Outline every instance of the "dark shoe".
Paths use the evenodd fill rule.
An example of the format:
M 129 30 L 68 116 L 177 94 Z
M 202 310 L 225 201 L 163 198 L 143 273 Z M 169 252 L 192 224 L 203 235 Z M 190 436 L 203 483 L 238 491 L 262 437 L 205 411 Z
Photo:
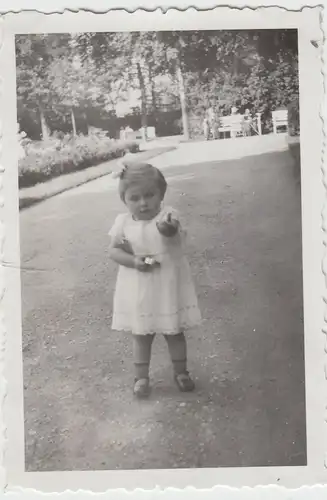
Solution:
M 133 391 L 134 394 L 137 398 L 142 399 L 149 397 L 151 391 L 150 387 L 149 380 L 148 378 L 143 378 L 141 379 L 135 380 Z
M 188 372 L 183 372 L 185 373 L 176 374 L 174 378 L 177 385 L 177 386 L 181 392 L 190 392 L 194 391 L 195 387 L 195 385 Z

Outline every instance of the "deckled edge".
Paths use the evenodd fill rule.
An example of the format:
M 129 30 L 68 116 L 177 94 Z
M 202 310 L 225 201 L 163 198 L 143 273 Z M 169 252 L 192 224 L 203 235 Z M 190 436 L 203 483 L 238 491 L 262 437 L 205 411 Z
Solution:
M 62 495 L 65 499 L 69 497 L 75 497 L 81 500 L 87 500 L 86 497 L 103 497 L 110 494 L 115 494 L 115 500 L 130 500 L 133 495 L 139 500 L 155 500 L 160 497 L 163 500 L 177 500 L 177 494 L 181 500 L 196 500 L 195 496 L 199 497 L 200 494 L 207 495 L 207 500 L 215 500 L 220 497 L 223 500 L 263 500 L 263 498 L 268 500 L 305 500 L 309 499 L 316 500 L 325 500 L 326 489 L 326 485 L 322 484 L 311 485 L 304 485 L 298 488 L 289 488 L 274 484 L 269 485 L 261 485 L 253 487 L 245 486 L 239 488 L 231 486 L 216 485 L 211 488 L 197 488 L 194 486 L 188 486 L 184 488 L 171 487 L 161 488 L 158 486 L 152 489 L 143 489 L 139 487 L 132 490 L 121 488 L 110 489 L 100 492 L 94 492 L 90 490 L 72 490 L 68 489 L 58 492 L 44 492 L 31 488 L 16 488 L 7 493 L 15 494 L 28 495 L 34 499 L 41 497 L 58 497 Z M 313 497 L 315 491 L 317 495 Z M 224 496 L 219 497 L 219 494 Z
M 94 9 L 82 7 L 81 8 L 67 7 L 59 10 L 45 11 L 38 9 L 32 9 L 8 10 L 2 13 L 0 9 L 0 15 L 17 14 L 31 12 L 41 14 L 46 16 L 50 16 L 54 14 L 77 13 L 82 12 L 97 15 L 107 14 L 110 12 L 116 12 L 124 11 L 130 14 L 133 14 L 137 12 L 152 13 L 150 12 L 161 11 L 164 15 L 169 11 L 185 12 L 189 10 L 204 11 L 212 11 L 219 9 L 245 10 L 246 9 L 254 11 L 257 10 L 276 8 L 289 12 L 301 12 L 306 9 L 315 9 L 320 8 L 324 9 L 324 0 L 313 4 L 298 6 L 291 8 L 273 3 L 269 5 L 259 5 L 253 6 L 245 4 L 233 5 L 226 3 L 221 3 L 211 6 L 205 6 L 202 8 L 196 5 L 189 4 L 188 6 L 182 7 L 174 6 L 170 7 L 160 6 L 155 6 L 151 8 L 144 6 L 135 8 L 121 7 L 110 7 L 107 9 Z
M 0 484 L 2 489 L 5 490 L 6 479 L 5 460 L 4 460 L 6 449 L 6 426 L 4 416 L 4 406 L 7 390 L 7 382 L 4 375 L 5 355 L 6 334 L 5 319 L 5 312 L 4 299 L 6 287 L 5 280 L 5 257 L 4 253 L 5 241 L 4 191 L 3 188 L 5 167 L 2 162 L 3 145 L 3 128 L 2 115 L 0 112 Z M 0 53 L 4 43 L 3 28 L 3 16 L 0 14 Z M 2 110 L 3 94 L 3 79 L 0 71 L 0 111 Z
M 276 4 L 251 6 L 243 4 L 239 5 L 222 4 L 202 8 L 191 5 L 187 7 L 156 7 L 150 8 L 142 7 L 130 9 L 121 7 L 116 7 L 100 10 L 94 10 L 87 8 L 65 8 L 58 11 L 44 11 L 37 9 L 27 9 L 0 11 L 0 53 L 4 42 L 2 24 L 7 14 L 18 14 L 26 12 L 33 12 L 47 16 L 55 14 L 76 13 L 82 12 L 97 15 L 101 15 L 116 11 L 124 11 L 130 14 L 134 14 L 138 12 L 150 13 L 160 10 L 164 15 L 169 11 L 185 12 L 189 10 L 204 11 L 211 11 L 226 8 L 233 10 L 259 10 L 277 8 L 287 12 L 301 12 L 305 9 L 320 9 L 320 26 L 322 34 L 321 57 L 321 72 L 323 80 L 323 100 L 320 113 L 320 118 L 322 122 L 322 144 L 321 159 L 322 181 L 326 192 L 322 212 L 323 246 L 322 271 L 325 278 L 325 285 L 327 289 L 327 172 L 325 157 L 327 153 L 327 108 L 327 70 L 324 65 L 327 60 L 327 44 L 325 32 L 325 22 L 327 26 L 327 17 L 324 4 L 319 2 L 314 5 L 306 5 L 290 8 Z M 6 337 L 4 296 L 6 291 L 5 274 L 5 257 L 4 253 L 5 241 L 5 223 L 4 210 L 5 202 L 3 188 L 5 167 L 2 163 L 3 140 L 3 130 L 1 114 L 3 95 L 3 80 L 0 69 L 0 486 L 4 493 L 8 486 L 4 459 L 8 442 L 6 425 L 3 411 L 7 390 L 7 381 L 4 374 Z M 268 489 L 286 493 L 319 490 L 326 489 L 324 484 L 311 485 L 303 485 L 298 488 L 288 488 L 274 484 L 268 485 L 259 484 L 253 487 L 245 486 L 239 488 L 221 484 L 210 488 L 203 488 L 199 489 L 191 485 L 184 488 L 169 487 L 163 488 L 157 486 L 152 489 L 143 489 L 138 487 L 132 490 L 124 488 L 109 489 L 99 492 L 84 489 L 74 490 L 68 489 L 57 492 L 43 492 L 34 488 L 26 488 L 15 486 L 6 491 L 10 493 L 31 494 L 41 496 L 66 495 L 82 495 L 102 496 L 111 492 L 128 496 L 139 493 L 150 495 L 152 499 L 156 493 L 161 495 L 173 492 L 183 494 L 197 493 L 232 492 L 241 494 L 255 490 L 263 491 Z M 325 310 L 322 332 L 325 336 L 325 359 L 324 368 L 325 378 L 327 383 L 327 290 L 323 298 Z M 324 466 L 327 470 L 327 449 L 326 449 L 324 460 Z M 326 399 L 325 412 L 325 421 L 327 425 L 327 401 Z M 325 437 L 326 447 L 327 448 L 327 436 Z
M 327 151 L 326 147 L 327 143 L 327 72 L 325 65 L 327 62 L 327 46 L 325 29 L 327 24 L 327 16 L 324 7 L 320 13 L 320 26 L 322 34 L 321 61 L 321 69 L 323 89 L 323 101 L 321 106 L 320 117 L 322 124 L 322 143 L 321 160 L 322 180 L 325 191 L 325 196 L 322 211 L 322 219 L 323 243 L 324 247 L 322 261 L 322 271 L 324 275 L 325 287 L 327 286 L 327 203 L 327 178 L 326 157 Z M 325 378 L 327 383 L 327 294 L 325 289 L 324 297 L 323 298 L 325 311 L 324 314 L 324 323 L 322 328 L 322 332 L 325 336 L 324 357 L 325 355 L 324 370 Z M 327 469 L 327 428 L 324 442 L 326 443 L 326 447 L 324 463 L 325 468 Z M 325 409 L 325 423 L 327 426 L 327 400 L 326 398 Z

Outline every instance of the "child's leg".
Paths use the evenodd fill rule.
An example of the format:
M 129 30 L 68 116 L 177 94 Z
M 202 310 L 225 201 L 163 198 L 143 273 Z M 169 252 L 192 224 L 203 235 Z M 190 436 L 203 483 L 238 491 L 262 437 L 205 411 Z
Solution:
M 187 348 L 185 336 L 183 332 L 175 335 L 164 335 L 167 342 L 169 352 L 173 366 L 175 374 L 185 373 L 187 370 Z
M 176 383 L 181 391 L 186 392 L 193 391 L 195 387 L 193 382 L 187 370 L 187 346 L 185 336 L 183 332 L 175 335 L 164 335 L 167 342 L 169 351 L 173 366 L 175 378 Z
M 135 370 L 135 376 L 136 380 L 148 378 L 149 376 L 149 368 L 151 355 L 151 351 L 154 335 L 133 335 L 134 360 Z

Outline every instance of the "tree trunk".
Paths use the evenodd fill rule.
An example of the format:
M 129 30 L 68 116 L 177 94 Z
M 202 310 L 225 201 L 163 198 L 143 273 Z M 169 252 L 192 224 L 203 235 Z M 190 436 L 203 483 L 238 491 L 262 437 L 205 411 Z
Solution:
M 142 72 L 140 63 L 138 61 L 137 66 L 137 72 L 139 83 L 141 94 L 141 122 L 144 133 L 144 139 L 147 140 L 147 106 L 146 91 L 144 79 Z
M 76 121 L 74 111 L 72 107 L 71 110 L 71 119 L 72 123 L 73 137 L 76 137 L 77 136 Z
M 43 109 L 40 106 L 39 108 L 40 118 L 41 130 L 42 140 L 46 140 L 49 138 L 50 134 L 46 121 L 46 120 Z
M 179 92 L 181 108 L 182 115 L 183 131 L 184 136 L 187 141 L 189 138 L 189 128 L 187 110 L 185 94 L 185 90 L 184 79 L 181 67 L 180 61 L 177 57 L 177 62 L 176 71 L 178 83 Z
M 149 79 L 151 87 L 151 96 L 152 106 L 154 114 L 156 113 L 157 107 L 156 97 L 155 88 L 155 81 L 153 77 L 151 66 L 149 64 Z

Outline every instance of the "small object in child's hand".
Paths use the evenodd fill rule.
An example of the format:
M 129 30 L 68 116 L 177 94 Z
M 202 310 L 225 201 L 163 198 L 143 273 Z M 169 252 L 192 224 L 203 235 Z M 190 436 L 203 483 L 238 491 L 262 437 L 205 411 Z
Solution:
M 146 257 L 144 261 L 145 263 L 146 264 L 152 266 L 156 264 L 156 262 L 154 258 L 150 257 Z

